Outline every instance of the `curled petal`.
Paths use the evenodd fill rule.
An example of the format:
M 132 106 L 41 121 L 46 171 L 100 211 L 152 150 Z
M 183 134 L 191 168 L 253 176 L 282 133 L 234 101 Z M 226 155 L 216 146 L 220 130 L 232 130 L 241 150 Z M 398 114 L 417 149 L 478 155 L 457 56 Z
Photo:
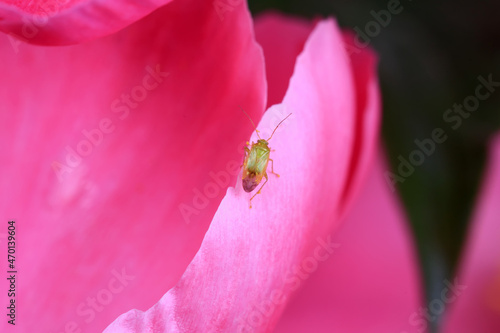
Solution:
M 90 0 L 60 0 L 38 1 L 15 1 L 9 0 L 0 2 L 0 30 L 8 34 L 13 47 L 19 47 L 19 40 L 29 43 L 47 45 L 64 45 L 81 43 L 114 33 L 149 14 L 158 8 L 172 1 L 170 0 L 147 0 L 134 2 L 119 0 L 102 1 Z

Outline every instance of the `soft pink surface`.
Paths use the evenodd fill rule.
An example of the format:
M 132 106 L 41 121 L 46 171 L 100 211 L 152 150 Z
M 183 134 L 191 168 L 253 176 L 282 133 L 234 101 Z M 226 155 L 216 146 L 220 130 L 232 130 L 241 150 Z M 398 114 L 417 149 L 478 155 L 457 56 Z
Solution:
M 302 18 L 284 15 L 277 12 L 268 12 L 255 17 L 255 36 L 258 42 L 262 47 L 265 56 L 266 74 L 266 78 L 268 83 L 267 106 L 270 107 L 271 105 L 281 103 L 289 86 L 289 82 L 292 76 L 297 56 L 302 52 L 304 45 L 314 26 L 312 22 Z
M 339 52 L 346 52 L 350 58 L 350 67 L 353 74 L 356 93 L 356 115 L 353 129 L 356 133 L 354 140 L 349 173 L 347 182 L 349 186 L 345 188 L 344 199 L 347 207 L 357 191 L 363 179 L 363 172 L 357 172 L 366 168 L 371 161 L 371 154 L 363 154 L 362 150 L 373 151 L 377 142 L 378 131 L 379 113 L 372 110 L 379 108 L 380 102 L 378 91 L 378 83 L 376 79 L 376 55 L 369 49 L 359 49 L 354 46 L 352 33 L 344 32 L 343 43 L 336 43 L 333 47 L 337 48 Z M 305 41 L 314 27 L 314 23 L 300 18 L 287 16 L 279 13 L 269 12 L 257 17 L 255 23 L 256 39 L 263 48 L 266 66 L 266 76 L 268 83 L 268 106 L 280 102 L 284 96 L 292 75 L 296 58 L 303 49 Z
M 220 332 L 272 331 L 290 295 L 299 287 L 301 273 L 296 271 L 327 240 L 326 236 L 338 226 L 352 192 L 351 188 L 365 172 L 364 163 L 359 167 L 352 166 L 353 161 L 370 160 L 372 144 L 363 144 L 374 141 L 379 113 L 378 95 L 372 60 L 364 86 L 358 86 L 350 60 L 343 47 L 344 40 L 334 21 L 330 19 L 319 23 L 309 37 L 299 58 L 282 104 L 271 107 L 264 116 L 259 126 L 261 136 L 267 138 L 275 125 L 289 113 L 294 113 L 281 127 L 270 142 L 276 172 L 282 175 L 279 179 L 272 175 L 262 194 L 256 197 L 251 211 L 248 206 L 249 194 L 244 192 L 238 179 L 235 188 L 229 188 L 205 236 L 201 248 L 178 283 L 154 306 L 146 312 L 133 310 L 119 317 L 106 331 L 111 332 Z M 360 103 L 357 88 L 365 90 L 362 95 L 374 100 Z M 363 126 L 357 126 L 359 114 L 366 116 Z M 362 113 L 357 111 L 360 105 L 366 106 Z
M 175 284 L 196 252 L 228 185 L 234 184 L 242 158 L 240 145 L 246 141 L 252 130 L 239 105 L 257 121 L 264 110 L 266 87 L 262 54 L 253 37 L 253 29 L 249 13 L 244 4 L 227 14 L 222 22 L 212 7 L 212 1 L 175 1 L 117 34 L 78 46 L 54 48 L 23 45 L 16 55 L 7 38 L 2 39 L 0 106 L 0 215 L 4 220 L 0 236 L 5 236 L 7 218 L 16 220 L 18 227 L 18 322 L 15 329 L 1 320 L 0 332 L 11 328 L 19 332 L 69 332 L 74 324 L 84 332 L 98 332 L 121 313 L 133 307 L 147 309 Z M 82 131 L 90 131 L 109 121 L 111 132 L 95 138 L 97 145 L 92 145 L 92 152 L 71 167 L 66 160 L 67 148 L 75 150 L 86 138 Z M 147 95 L 128 107 L 120 100 L 123 94 L 142 97 L 139 91 L 146 91 Z M 60 182 L 53 168 L 55 160 L 72 172 L 60 172 Z M 103 301 L 91 314 L 88 298 L 97 298 Z M 154 78 L 148 72 L 157 68 L 169 76 Z M 214 187 L 211 172 L 218 172 L 221 184 Z M 134 278 L 120 282 L 114 277 L 123 273 Z M 180 207 L 190 207 L 192 214 L 181 215 Z M 7 292 L 1 292 L 0 303 L 7 304 Z M 2 291 L 7 291 L 6 278 L 1 278 Z M 200 201 L 197 190 L 210 198 Z M 6 245 L 5 238 L 0 238 L 2 248 Z
M 115 32 L 142 18 L 158 8 L 170 2 L 172 0 L 143 0 L 139 1 L 107 0 L 41 0 L 33 1 L 5 0 L 0 3 L 0 30 L 8 33 L 13 47 L 17 47 L 20 40 L 30 43 L 46 45 L 62 45 L 73 44 L 95 39 Z
M 483 332 L 488 333 L 500 332 L 500 204 L 500 135 L 492 141 L 489 164 L 485 174 L 482 191 L 478 198 L 478 203 L 467 242 L 464 260 L 456 280 L 467 287 L 450 306 L 450 312 L 444 327 L 444 332 L 453 333 Z
M 381 156 L 371 169 L 367 180 L 338 233 L 333 236 L 331 240 L 339 246 L 325 262 L 320 264 L 316 272 L 302 282 L 304 286 L 286 309 L 277 327 L 276 332 L 344 332 L 355 333 L 418 332 L 418 327 L 412 325 L 409 320 L 411 315 L 421 307 L 419 274 L 416 254 L 412 246 L 412 241 L 402 206 L 390 189 L 384 178 L 387 167 Z

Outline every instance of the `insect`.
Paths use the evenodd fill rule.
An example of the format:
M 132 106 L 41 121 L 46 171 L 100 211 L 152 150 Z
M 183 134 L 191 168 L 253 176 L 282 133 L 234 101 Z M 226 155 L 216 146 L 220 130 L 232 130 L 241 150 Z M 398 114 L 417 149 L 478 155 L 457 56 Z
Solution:
M 258 138 L 257 142 L 252 142 L 251 147 L 244 147 L 245 151 L 245 156 L 243 166 L 242 183 L 243 189 L 247 192 L 252 192 L 258 185 L 264 176 L 265 182 L 257 192 L 250 199 L 249 208 L 253 208 L 251 202 L 254 197 L 261 192 L 262 189 L 268 181 L 267 168 L 268 162 L 271 161 L 271 172 L 278 177 L 280 176 L 273 171 L 274 163 L 270 156 L 271 149 L 268 142 L 272 137 L 277 129 L 291 114 L 291 113 L 280 122 L 273 131 L 270 137 L 266 140 L 262 139 L 259 134 L 259 132 L 249 115 L 242 109 L 242 110 L 250 120 L 256 131 Z M 251 145 L 248 141 L 246 144 Z

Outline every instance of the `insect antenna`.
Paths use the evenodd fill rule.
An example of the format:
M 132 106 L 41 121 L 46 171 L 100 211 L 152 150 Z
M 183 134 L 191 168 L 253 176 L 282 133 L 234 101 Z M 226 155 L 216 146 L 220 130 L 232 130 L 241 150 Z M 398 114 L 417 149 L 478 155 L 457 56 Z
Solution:
M 269 141 L 272 137 L 277 129 L 288 117 L 292 115 L 292 113 L 291 113 L 288 115 L 281 121 L 280 122 L 275 128 L 271 135 L 266 141 Z
M 261 138 L 259 134 L 259 131 L 256 127 L 254 123 L 250 117 L 243 109 L 240 105 L 239 107 L 248 118 L 254 127 L 257 135 L 260 140 Z

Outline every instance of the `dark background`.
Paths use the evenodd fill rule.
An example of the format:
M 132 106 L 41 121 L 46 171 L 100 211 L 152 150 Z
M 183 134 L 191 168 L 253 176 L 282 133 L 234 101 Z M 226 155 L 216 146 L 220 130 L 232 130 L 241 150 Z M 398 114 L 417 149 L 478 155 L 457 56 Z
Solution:
M 451 280 L 460 258 L 462 247 L 487 160 L 487 144 L 492 135 L 500 129 L 500 86 L 486 99 L 479 102 L 477 109 L 466 118 L 445 121 L 442 115 L 455 104 L 462 104 L 468 96 L 474 96 L 476 87 L 480 84 L 479 75 L 500 83 L 500 1 L 443 1 L 401 0 L 398 8 L 403 8 L 396 14 L 391 14 L 390 20 L 382 15 L 382 21 L 378 23 L 374 14 L 387 9 L 393 1 L 304 0 L 248 0 L 253 15 L 271 9 L 311 19 L 333 15 L 342 27 L 366 33 L 365 41 L 379 54 L 379 76 L 383 97 L 383 142 L 392 166 L 392 170 L 396 175 L 402 158 L 408 161 L 411 153 L 419 149 L 414 140 L 431 139 L 433 130 L 441 127 L 448 138 L 443 142 L 435 144 L 435 151 L 424 157 L 423 164 L 414 167 L 413 173 L 397 184 L 397 192 L 402 198 L 414 235 L 420 257 L 425 285 L 427 302 L 440 297 L 444 279 Z M 432 323 L 434 332 L 439 325 L 439 319 Z M 377 33 L 375 24 L 380 28 Z

